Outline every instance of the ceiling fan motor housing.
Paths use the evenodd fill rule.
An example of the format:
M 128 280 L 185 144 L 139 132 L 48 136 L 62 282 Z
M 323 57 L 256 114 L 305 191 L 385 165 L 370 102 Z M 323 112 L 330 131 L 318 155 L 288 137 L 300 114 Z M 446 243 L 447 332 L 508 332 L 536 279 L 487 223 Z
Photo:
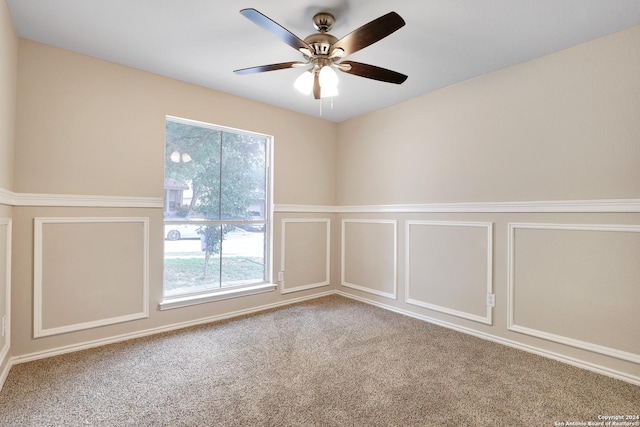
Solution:
M 326 33 L 316 33 L 318 34 L 313 34 L 305 38 L 304 42 L 308 44 L 311 48 L 314 55 L 324 55 L 328 56 L 331 52 L 330 51 L 332 45 L 338 41 L 336 37 Z

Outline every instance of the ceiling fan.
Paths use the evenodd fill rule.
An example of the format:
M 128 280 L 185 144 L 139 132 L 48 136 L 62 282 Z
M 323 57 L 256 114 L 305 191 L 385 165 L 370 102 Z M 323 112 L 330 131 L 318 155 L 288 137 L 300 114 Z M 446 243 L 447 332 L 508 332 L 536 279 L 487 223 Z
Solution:
M 235 74 L 248 74 L 300 67 L 310 67 L 296 80 L 295 85 L 300 91 L 313 94 L 315 99 L 337 95 L 337 76 L 333 68 L 349 74 L 385 82 L 399 84 L 403 83 L 408 76 L 388 69 L 353 61 L 345 61 L 344 58 L 388 36 L 405 25 L 405 21 L 395 12 L 390 12 L 362 26 L 340 39 L 328 33 L 335 21 L 334 15 L 325 12 L 317 13 L 313 18 L 314 26 L 318 32 L 307 37 L 303 40 L 255 9 L 249 8 L 239 11 L 242 15 L 273 34 L 290 46 L 302 53 L 304 60 L 272 64 L 234 70 Z

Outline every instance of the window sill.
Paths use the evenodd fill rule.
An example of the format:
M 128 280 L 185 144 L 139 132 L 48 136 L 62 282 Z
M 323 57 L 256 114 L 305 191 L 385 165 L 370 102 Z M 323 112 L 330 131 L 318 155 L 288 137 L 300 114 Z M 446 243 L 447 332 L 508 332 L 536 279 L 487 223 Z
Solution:
M 211 302 L 256 294 L 273 291 L 277 289 L 277 284 L 267 283 L 263 283 L 261 284 L 247 287 L 228 289 L 202 294 L 179 297 L 167 298 L 160 302 L 159 307 L 161 311 L 166 310 Z

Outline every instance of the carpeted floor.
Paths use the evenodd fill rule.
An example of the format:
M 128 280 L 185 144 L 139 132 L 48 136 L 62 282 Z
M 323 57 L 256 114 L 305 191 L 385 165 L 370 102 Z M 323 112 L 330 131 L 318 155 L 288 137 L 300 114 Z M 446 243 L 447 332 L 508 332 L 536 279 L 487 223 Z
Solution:
M 337 296 L 332 296 L 240 318 L 13 366 L 0 396 L 0 426 L 428 426 L 553 426 L 563 422 L 597 422 L 599 415 L 640 414 L 640 387 Z

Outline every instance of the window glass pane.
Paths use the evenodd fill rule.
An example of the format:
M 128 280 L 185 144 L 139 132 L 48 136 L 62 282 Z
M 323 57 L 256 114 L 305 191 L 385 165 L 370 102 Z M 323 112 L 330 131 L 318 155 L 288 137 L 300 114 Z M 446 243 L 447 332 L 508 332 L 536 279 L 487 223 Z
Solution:
M 265 278 L 265 258 L 264 254 L 265 242 L 265 232 L 260 230 L 261 227 L 256 225 L 252 228 L 246 227 L 247 229 L 238 227 L 234 227 L 233 231 L 226 233 L 222 242 L 222 273 L 221 280 L 222 286 L 232 286 L 252 284 L 264 282 Z
M 164 231 L 165 244 L 164 297 L 210 292 L 217 289 L 265 282 L 267 277 L 268 219 L 267 213 L 268 193 L 267 158 L 269 138 L 261 135 L 234 131 L 180 119 L 166 119 Z
M 182 294 L 208 291 L 220 288 L 220 278 L 219 259 L 212 255 L 205 264 L 206 252 L 202 250 L 202 243 L 198 233 L 196 237 L 183 237 L 177 240 L 166 240 L 164 246 L 165 253 L 164 260 L 164 297 L 178 296 Z
M 252 211 L 264 213 L 265 193 L 266 150 L 266 138 L 258 138 L 243 134 L 236 134 L 224 132 L 222 138 L 221 205 L 221 219 L 228 220 L 252 220 Z M 262 213 L 259 219 L 264 219 Z
M 166 121 L 165 181 L 165 196 L 170 200 L 166 203 L 165 220 L 195 219 L 220 219 L 220 169 L 221 131 L 179 123 Z

